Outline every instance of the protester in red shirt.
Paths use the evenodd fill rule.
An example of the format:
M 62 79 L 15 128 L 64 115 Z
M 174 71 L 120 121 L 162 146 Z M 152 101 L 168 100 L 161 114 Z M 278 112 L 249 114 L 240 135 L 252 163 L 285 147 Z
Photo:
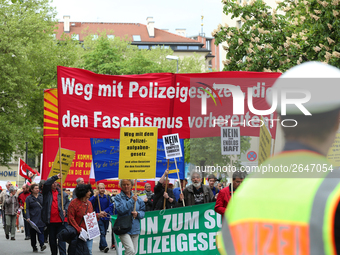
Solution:
M 61 194 L 61 190 L 57 186 L 56 180 L 60 179 L 60 173 L 47 179 L 43 187 L 43 192 L 42 190 L 43 198 L 42 219 L 45 224 L 48 224 L 49 232 L 49 242 L 52 255 L 57 255 L 59 250 L 60 255 L 66 255 L 66 243 L 61 241 L 57 243 L 57 234 L 68 224 L 66 219 L 69 202 L 68 197 L 66 192 L 63 193 L 63 209 L 62 211 Z
M 20 208 L 23 213 L 23 214 L 24 219 L 28 218 L 26 216 L 25 204 L 26 198 L 31 194 L 29 191 L 29 186 L 26 184 L 25 183 L 22 187 L 22 191 L 18 196 L 18 200 Z M 29 223 L 25 220 L 24 220 L 25 238 L 25 240 L 29 240 L 30 238 L 30 227 Z
M 88 213 L 93 213 L 93 208 L 92 204 L 89 200 L 92 194 L 92 189 L 90 184 L 84 185 L 86 184 L 78 184 L 75 190 L 75 194 L 77 198 L 74 198 L 71 202 L 68 208 L 68 223 L 76 229 L 79 234 L 83 228 L 86 232 L 86 228 L 87 229 L 84 221 L 82 217 Z M 92 253 L 93 238 L 92 240 L 87 240 L 87 246 L 91 255 Z M 96 213 L 97 219 L 104 217 L 107 217 L 107 213 L 103 211 L 99 212 L 101 213 Z M 74 249 L 75 248 L 70 246 L 68 252 L 70 255 Z
M 229 202 L 231 198 L 231 184 L 228 184 L 230 185 L 225 188 L 224 188 L 221 190 L 220 191 L 216 201 L 215 207 L 215 211 L 223 216 L 224 216 L 225 211 Z M 233 173 L 233 194 L 235 191 L 243 181 L 245 177 L 245 173 L 238 171 L 237 171 Z

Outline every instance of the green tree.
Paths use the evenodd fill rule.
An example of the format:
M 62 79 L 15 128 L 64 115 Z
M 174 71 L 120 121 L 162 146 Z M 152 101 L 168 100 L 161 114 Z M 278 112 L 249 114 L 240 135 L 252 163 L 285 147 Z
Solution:
M 54 86 L 56 86 L 56 73 L 57 65 L 64 65 L 68 66 L 72 64 L 78 54 L 76 49 L 77 45 L 73 42 L 69 40 L 59 43 L 54 39 L 53 35 L 56 23 L 54 19 L 55 14 L 54 9 L 49 6 L 48 0 L 35 1 L 29 0 L 13 3 L 8 0 L 0 0 L 0 22 L 3 26 L 0 26 L 0 63 L 2 64 L 0 72 L 0 165 L 9 165 L 7 164 L 14 152 L 23 152 L 28 141 L 29 154 L 37 155 L 42 152 L 43 96 L 43 89 Z
M 233 166 L 240 167 L 240 155 L 237 156 L 237 160 L 233 157 L 225 155 L 221 155 L 221 137 L 204 137 L 206 138 L 201 138 L 185 139 L 185 162 L 189 163 L 189 162 L 205 170 L 210 170 L 206 167 L 211 166 L 219 166 L 221 167 L 232 164 Z M 251 138 L 246 136 L 241 136 L 241 154 L 246 152 L 250 147 L 250 142 Z
M 242 6 L 235 0 L 223 0 L 224 6 L 223 10 L 226 15 L 231 15 L 231 18 L 241 19 L 242 25 L 241 29 L 234 27 L 229 27 L 228 24 L 220 25 L 214 30 L 212 34 L 216 39 L 216 45 L 225 41 L 228 45 L 223 47 L 227 51 L 226 60 L 222 63 L 225 65 L 224 70 L 229 71 L 274 71 L 283 72 L 291 67 L 306 61 L 321 61 L 335 66 L 340 67 L 340 43 L 340 35 L 338 32 L 340 28 L 340 22 L 339 17 L 340 9 L 339 0 L 309 0 L 299 1 L 287 0 L 282 2 L 278 2 L 277 8 L 273 10 L 261 0 L 251 0 L 248 5 L 246 0 Z

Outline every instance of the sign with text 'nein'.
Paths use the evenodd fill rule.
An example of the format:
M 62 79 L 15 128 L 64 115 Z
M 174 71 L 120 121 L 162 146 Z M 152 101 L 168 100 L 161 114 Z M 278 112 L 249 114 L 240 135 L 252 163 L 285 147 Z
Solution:
M 163 141 L 166 158 L 166 159 L 170 159 L 175 158 L 182 157 L 182 153 L 181 148 L 179 136 L 178 134 L 170 134 L 172 135 L 167 135 L 163 136 Z
M 240 127 L 221 127 L 221 151 L 222 155 L 240 155 Z

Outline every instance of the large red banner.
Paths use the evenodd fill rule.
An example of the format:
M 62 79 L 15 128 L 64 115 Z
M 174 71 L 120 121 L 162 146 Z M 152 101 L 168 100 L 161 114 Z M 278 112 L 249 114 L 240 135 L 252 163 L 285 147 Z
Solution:
M 214 123 L 215 119 L 226 120 L 234 122 L 233 126 L 241 126 L 241 136 L 259 136 L 259 122 L 260 116 L 253 113 L 249 108 L 248 99 L 251 95 L 253 107 L 258 110 L 266 110 L 270 108 L 265 101 L 265 97 L 273 84 L 279 73 L 235 72 L 220 72 L 196 74 L 175 74 L 167 73 L 117 76 L 96 74 L 86 70 L 58 66 L 59 125 L 60 137 L 119 138 L 120 127 L 131 127 L 142 126 L 146 127 L 157 126 L 159 137 L 167 134 L 178 133 L 180 138 L 215 136 L 220 135 L 220 126 Z M 235 99 L 228 89 L 214 89 L 216 84 L 230 84 L 240 89 L 244 95 L 243 103 L 244 109 L 243 113 L 234 114 L 233 102 Z M 207 99 L 207 113 L 202 115 L 202 96 Z M 273 139 L 275 136 L 276 122 L 272 121 L 269 126 Z M 213 98 L 219 103 L 219 107 L 215 105 L 208 92 L 212 93 Z M 275 119 L 275 114 L 270 114 L 264 118 Z M 248 88 L 252 88 L 253 92 L 249 94 Z
M 41 179 L 46 180 L 48 176 L 59 147 L 58 130 L 58 102 L 57 89 L 49 89 L 44 92 L 44 126 L 43 149 L 43 161 Z M 92 154 L 90 140 L 89 138 L 81 138 L 61 137 L 61 143 L 62 147 L 76 152 L 74 159 L 66 179 L 65 183 L 63 183 L 63 188 L 76 188 L 76 178 L 82 177 L 86 183 L 88 183 L 90 174 L 92 159 Z M 120 189 L 119 187 L 118 180 L 104 180 L 99 181 L 105 184 L 107 189 Z M 139 181 L 137 185 L 137 190 L 144 190 L 145 181 Z M 155 181 L 147 181 L 153 189 L 155 185 Z M 93 188 L 95 187 L 95 181 L 91 179 L 91 183 Z

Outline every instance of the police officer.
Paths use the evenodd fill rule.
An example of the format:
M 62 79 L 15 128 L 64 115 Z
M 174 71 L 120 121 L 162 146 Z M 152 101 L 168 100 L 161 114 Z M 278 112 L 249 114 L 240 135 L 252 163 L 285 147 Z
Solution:
M 295 98 L 295 100 L 285 101 L 278 103 L 277 108 L 286 141 L 283 152 L 265 161 L 262 166 L 266 173 L 254 173 L 248 177 L 235 195 L 226 212 L 226 216 L 223 220 L 222 233 L 217 239 L 220 254 L 315 254 L 315 255 L 340 253 L 340 211 L 339 207 L 340 187 L 340 171 L 329 162 L 326 157 L 339 128 L 340 106 L 339 90 L 340 80 L 340 69 L 319 62 L 307 62 L 289 70 L 277 79 L 273 87 L 273 96 L 267 95 L 268 104 L 273 105 L 275 96 L 274 89 L 278 92 L 278 98 Z

